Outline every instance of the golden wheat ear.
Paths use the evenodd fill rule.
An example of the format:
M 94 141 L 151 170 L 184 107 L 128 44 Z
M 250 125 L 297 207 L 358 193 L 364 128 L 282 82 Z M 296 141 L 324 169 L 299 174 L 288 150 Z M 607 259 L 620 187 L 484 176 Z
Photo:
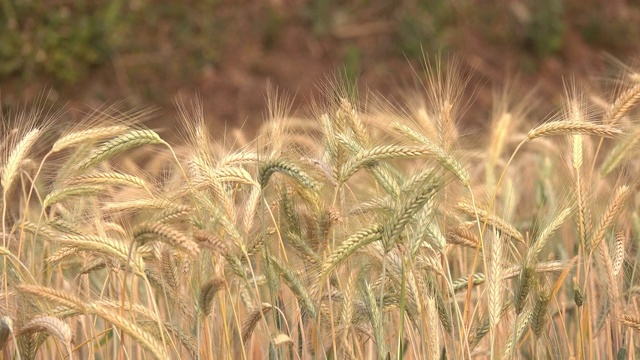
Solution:
M 9 338 L 14 331 L 13 322 L 11 317 L 4 315 L 0 320 L 0 350 L 3 350 L 9 340 Z

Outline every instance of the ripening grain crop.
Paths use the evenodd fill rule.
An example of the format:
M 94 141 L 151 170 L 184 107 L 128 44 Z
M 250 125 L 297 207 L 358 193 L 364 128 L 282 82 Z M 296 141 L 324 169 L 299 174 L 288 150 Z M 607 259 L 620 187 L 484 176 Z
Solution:
M 168 143 L 162 134 L 142 126 L 148 110 L 124 112 L 111 108 L 89 115 L 78 124 L 64 128 L 57 116 L 38 109 L 5 115 L 1 131 L 2 241 L 0 248 L 0 351 L 5 359 L 457 359 L 568 358 L 587 359 L 636 358 L 640 323 L 637 237 L 640 232 L 637 101 L 640 74 L 633 74 L 611 94 L 590 94 L 577 85 L 567 88 L 564 106 L 547 119 L 534 119 L 525 111 L 531 98 L 497 100 L 486 132 L 466 135 L 458 120 L 467 100 L 462 97 L 466 80 L 454 66 L 426 68 L 423 102 L 394 105 L 368 94 L 366 103 L 337 83 L 322 102 L 313 104 L 314 115 L 302 118 L 283 112 L 286 102 L 274 102 L 272 114 L 252 142 L 229 146 L 211 138 L 201 107 L 178 105 L 185 142 Z

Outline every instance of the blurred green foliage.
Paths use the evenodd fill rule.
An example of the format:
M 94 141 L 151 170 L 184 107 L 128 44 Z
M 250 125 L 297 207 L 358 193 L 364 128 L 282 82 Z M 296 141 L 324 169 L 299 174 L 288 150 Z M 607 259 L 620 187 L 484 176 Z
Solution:
M 0 25 L 2 29 L 0 37 L 0 76 L 18 73 L 27 78 L 43 72 L 63 81 L 72 82 L 85 75 L 90 67 L 104 62 L 118 45 L 113 34 L 119 32 L 117 28 L 123 25 L 121 21 L 122 0 L 99 1 L 90 1 L 76 0 L 63 2 L 53 1 L 2 0 L 1 5 Z
M 71 83 L 81 79 L 89 74 L 92 68 L 109 62 L 115 54 L 136 54 L 151 61 L 135 63 L 147 68 L 160 64 L 166 71 L 169 63 L 160 59 L 173 60 L 170 55 L 180 53 L 181 57 L 179 64 L 184 68 L 197 69 L 217 61 L 220 53 L 217 45 L 221 43 L 224 20 L 231 14 L 218 14 L 216 10 L 219 0 L 191 1 L 184 2 L 172 1 L 158 3 L 146 0 L 127 1 L 121 0 L 66 0 L 46 1 L 24 0 L 0 0 L 0 78 L 17 75 L 28 81 L 35 76 L 44 75 L 53 80 Z M 134 72 L 138 69 L 133 66 L 130 70 Z
M 564 16 L 564 2 L 560 0 L 537 0 L 532 2 L 531 7 L 532 18 L 527 30 L 527 38 L 532 43 L 534 52 L 538 55 L 543 57 L 548 56 L 557 52 L 562 48 L 564 33 L 566 26 Z
M 351 77 L 374 58 L 382 61 L 391 56 L 415 60 L 426 54 L 445 54 L 451 50 L 464 51 L 465 41 L 472 41 L 488 52 L 512 49 L 522 54 L 520 67 L 535 69 L 541 59 L 559 54 L 565 44 L 567 31 L 574 31 L 589 45 L 611 51 L 628 48 L 637 42 L 638 22 L 615 11 L 615 7 L 599 0 L 516 0 L 507 2 L 467 0 L 358 0 L 348 1 L 326 0 L 305 0 L 292 7 L 285 3 L 271 2 L 258 3 L 217 0 L 187 0 L 181 1 L 125 0 L 0 0 L 0 79 L 21 77 L 25 82 L 41 76 L 49 80 L 71 83 L 86 77 L 96 68 L 109 63 L 118 55 L 126 60 L 117 71 L 124 71 L 127 79 L 141 84 L 152 83 L 159 73 L 168 74 L 175 78 L 189 79 L 220 62 L 228 44 L 250 44 L 257 39 L 261 51 L 279 51 L 279 40 L 293 23 L 297 30 L 316 37 L 321 45 L 312 45 L 342 62 Z M 340 36 L 342 30 L 365 28 L 369 25 L 383 23 L 383 29 L 360 35 Z
M 424 53 L 446 53 L 451 44 L 452 37 L 456 18 L 454 10 L 450 1 L 446 0 L 420 0 L 418 1 L 410 2 L 398 12 L 397 37 L 399 41 L 400 49 L 407 57 L 411 58 L 420 57 Z

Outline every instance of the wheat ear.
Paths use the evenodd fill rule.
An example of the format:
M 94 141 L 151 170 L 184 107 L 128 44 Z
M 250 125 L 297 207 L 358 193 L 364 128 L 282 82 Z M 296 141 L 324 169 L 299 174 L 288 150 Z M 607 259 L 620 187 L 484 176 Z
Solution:
M 634 315 L 622 313 L 618 317 L 619 322 L 624 325 L 632 328 L 636 330 L 640 330 L 640 318 L 636 315 Z
M 87 308 L 90 313 L 99 316 L 105 320 L 110 322 L 118 328 L 136 340 L 140 345 L 151 353 L 158 360 L 170 359 L 164 348 L 156 339 L 147 332 L 138 326 L 135 322 L 131 321 L 120 315 L 114 312 L 102 307 L 95 303 L 87 304 Z
M 487 210 L 480 209 L 470 204 L 463 202 L 459 202 L 456 206 L 456 208 L 466 214 L 474 217 L 478 215 L 481 221 L 485 221 L 494 228 L 498 230 L 502 233 L 520 242 L 524 243 L 524 239 L 521 233 L 507 222 L 497 216 L 492 214 L 488 214 Z
M 258 181 L 261 187 L 265 188 L 272 174 L 279 172 L 285 174 L 294 179 L 295 179 L 308 188 L 318 192 L 319 188 L 318 183 L 314 180 L 304 171 L 297 165 L 290 161 L 283 159 L 276 159 L 274 160 L 269 160 L 260 165 L 258 176 Z
M 536 259 L 542 249 L 546 244 L 553 234 L 564 222 L 570 215 L 572 210 L 571 208 L 565 208 L 556 216 L 552 220 L 540 233 L 537 237 L 535 242 L 530 249 L 530 259 L 532 260 Z
M 105 188 L 103 185 L 75 185 L 71 186 L 67 186 L 54 190 L 47 195 L 43 201 L 43 208 L 45 208 L 61 201 L 69 197 L 76 196 L 93 196 L 104 192 Z
M 325 275 L 346 259 L 357 250 L 373 242 L 382 238 L 382 231 L 383 229 L 381 225 L 374 225 L 374 226 L 358 231 L 342 242 L 338 248 L 334 250 L 331 254 L 327 256 L 325 261 L 322 266 L 323 275 Z
M 624 204 L 631 193 L 631 188 L 626 185 L 622 185 L 615 190 L 614 194 L 593 235 L 590 242 L 590 249 L 595 249 L 604 238 L 607 230 L 613 223 L 617 216 L 623 211 Z
M 122 241 L 110 238 L 91 235 L 65 235 L 54 238 L 55 241 L 70 246 L 88 250 L 95 251 L 115 257 L 119 259 L 124 263 L 132 259 L 134 260 L 134 270 L 136 274 L 141 275 L 144 273 L 144 263 L 142 259 L 136 255 L 129 256 L 129 247 Z
M 315 303 L 311 298 L 308 291 L 307 291 L 299 277 L 288 267 L 285 266 L 276 258 L 270 255 L 269 260 L 269 264 L 272 265 L 276 273 L 280 275 L 299 301 L 303 310 L 312 318 L 316 319 L 316 308 Z
M 87 158 L 76 166 L 76 170 L 85 170 L 95 166 L 96 165 L 101 162 L 111 158 L 124 151 L 135 147 L 147 144 L 167 144 L 159 136 L 158 134 L 151 130 L 133 130 L 106 142 L 93 151 Z
M 503 273 L 504 271 L 502 253 L 503 255 L 503 241 L 495 231 L 491 249 L 491 269 L 488 281 L 489 319 L 491 328 L 495 328 L 499 321 L 502 313 L 503 299 Z
M 214 299 L 216 293 L 224 287 L 225 280 L 221 278 L 215 278 L 209 280 L 203 284 L 200 288 L 200 299 L 199 303 L 200 309 L 204 315 L 204 316 L 208 316 L 211 312 Z
M 410 137 L 414 140 L 432 149 L 433 156 L 438 163 L 456 176 L 464 186 L 468 186 L 469 182 L 469 176 L 468 172 L 461 163 L 443 149 L 432 142 L 429 138 L 407 126 L 399 123 L 394 123 L 392 126 L 398 131 Z
M 67 184 L 72 185 L 115 185 L 132 186 L 144 190 L 148 193 L 151 193 L 144 180 L 136 176 L 115 172 L 103 172 L 101 173 L 89 174 L 76 177 L 67 180 Z
M 617 277 L 621 270 L 624 262 L 625 252 L 625 242 L 626 238 L 623 231 L 618 231 L 616 235 L 613 255 L 612 258 L 612 272 L 614 277 Z
M 528 265 L 525 265 L 521 272 L 518 282 L 514 298 L 514 305 L 516 314 L 520 314 L 524 308 L 527 298 L 534 281 L 534 275 L 535 277 L 534 269 Z M 528 262 L 525 260 L 525 264 Z
M 160 240 L 170 245 L 186 250 L 190 255 L 196 257 L 199 253 L 199 248 L 195 242 L 179 232 L 172 229 L 167 225 L 160 223 L 142 223 L 136 227 L 133 233 L 134 241 L 143 242 L 151 238 Z
M 5 194 L 9 191 L 14 180 L 23 161 L 33 145 L 38 138 L 42 130 L 36 128 L 27 133 L 14 148 L 10 154 L 4 166 L 4 169 L 2 173 L 1 184 L 3 186 L 3 190 Z
M 621 93 L 604 115 L 604 123 L 610 124 L 614 124 L 633 108 L 640 100 L 640 84 L 636 84 L 628 89 Z
M 618 167 L 623 160 L 638 143 L 640 140 L 640 128 L 638 128 L 632 135 L 626 138 L 622 141 L 617 143 L 615 147 L 611 151 L 602 164 L 600 172 L 604 176 L 608 175 Z
M 127 126 L 116 125 L 114 126 L 110 126 L 98 127 L 69 133 L 59 138 L 54 144 L 50 152 L 54 153 L 60 151 L 66 148 L 81 144 L 89 143 L 95 141 L 105 138 L 116 136 L 127 130 Z
M 388 159 L 414 158 L 434 155 L 433 149 L 426 146 L 402 146 L 390 145 L 388 146 L 378 146 L 361 151 L 348 159 L 342 168 L 339 174 L 339 181 L 346 182 L 360 167 L 368 166 L 378 161 Z
M 604 137 L 614 137 L 622 133 L 620 130 L 610 125 L 597 124 L 580 121 L 570 120 L 566 120 L 564 121 L 554 121 L 539 126 L 529 131 L 527 135 L 527 141 L 531 141 L 540 137 L 570 134 L 582 134 L 599 136 Z
M 6 315 L 0 319 L 0 350 L 3 350 L 9 340 L 9 336 L 13 333 L 13 322 L 12 318 Z
M 49 302 L 55 303 L 76 311 L 80 313 L 86 313 L 87 311 L 86 302 L 79 298 L 66 292 L 51 289 L 43 286 L 20 284 L 15 286 L 21 293 L 29 295 L 37 299 L 43 299 Z
M 71 345 L 72 333 L 68 324 L 58 318 L 51 316 L 39 316 L 29 321 L 21 326 L 18 333 L 21 334 L 32 332 L 39 332 L 44 331 L 56 337 L 68 347 Z
M 543 289 L 537 294 L 532 312 L 530 325 L 536 337 L 538 338 L 541 336 L 543 328 L 548 318 L 548 306 L 550 302 L 551 298 L 551 292 L 547 289 Z
M 264 315 L 270 311 L 274 307 L 270 304 L 266 303 L 262 303 L 260 307 L 250 312 L 245 319 L 242 324 L 242 332 L 241 336 L 243 344 L 246 344 L 254 330 L 260 319 Z

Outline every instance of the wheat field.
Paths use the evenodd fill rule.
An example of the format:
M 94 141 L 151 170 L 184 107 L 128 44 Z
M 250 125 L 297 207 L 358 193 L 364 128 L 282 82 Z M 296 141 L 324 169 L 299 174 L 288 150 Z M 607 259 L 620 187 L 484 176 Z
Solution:
M 52 113 L 37 104 L 5 114 L 0 129 L 2 225 L 0 300 L 0 349 L 3 359 L 439 359 L 637 359 L 640 325 L 638 265 L 640 130 L 635 108 L 640 99 L 640 73 L 628 68 L 621 72 L 610 94 L 597 94 L 592 88 L 572 82 L 566 86 L 564 105 L 546 119 L 531 118 L 531 96 L 509 98 L 511 91 L 496 94 L 495 108 L 488 110 L 487 132 L 466 133 L 458 120 L 470 101 L 463 96 L 467 80 L 455 66 L 425 65 L 422 93 L 399 105 L 370 94 L 359 95 L 349 83 L 326 86 L 325 100 L 311 104 L 310 116 L 291 115 L 286 97 L 271 96 L 269 115 L 255 139 L 214 139 L 198 101 L 176 104 L 183 140 L 169 144 L 160 133 L 142 125 L 152 112 L 147 108 L 124 111 L 113 105 L 89 113 L 78 123 L 64 125 L 64 113 Z

